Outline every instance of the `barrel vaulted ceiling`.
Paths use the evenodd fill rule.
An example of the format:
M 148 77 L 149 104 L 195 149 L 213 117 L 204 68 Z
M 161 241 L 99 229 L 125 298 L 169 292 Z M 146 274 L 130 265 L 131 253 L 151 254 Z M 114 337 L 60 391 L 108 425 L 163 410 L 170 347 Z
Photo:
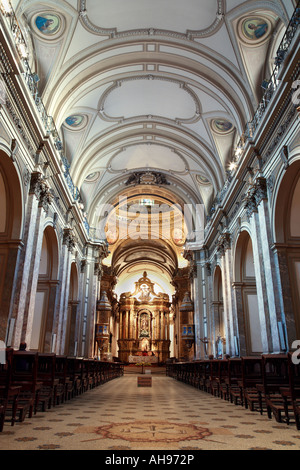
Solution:
M 30 0 L 12 0 L 13 5 L 31 48 L 31 66 L 39 78 L 38 86 L 48 113 L 53 117 L 60 132 L 73 181 L 79 187 L 90 223 L 96 203 L 112 200 L 126 188 L 126 183 L 133 172 L 153 171 L 165 175 L 169 183 L 168 190 L 187 202 L 205 203 L 207 207 L 223 185 L 235 148 L 247 121 L 251 120 L 262 94 L 261 83 L 270 76 L 277 48 L 295 6 L 292 0 L 255 1 L 225 0 L 52 0 L 45 2 Z

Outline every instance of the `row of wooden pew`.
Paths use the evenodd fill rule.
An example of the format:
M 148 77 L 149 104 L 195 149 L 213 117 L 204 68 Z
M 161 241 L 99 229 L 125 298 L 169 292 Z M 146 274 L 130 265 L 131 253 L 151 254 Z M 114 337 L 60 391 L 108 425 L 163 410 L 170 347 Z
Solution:
M 288 424 L 295 423 L 300 431 L 300 366 L 294 358 L 293 353 L 281 355 L 264 355 L 257 357 L 230 358 L 222 360 L 206 360 L 187 363 L 175 363 L 167 365 L 167 375 L 177 380 L 193 386 L 208 393 L 255 412 L 262 414 L 266 413 L 270 419 L 275 418 L 277 422 L 284 422 Z
M 6 352 L 6 363 L 0 366 L 0 432 L 3 431 L 5 421 L 10 420 L 12 427 L 16 421 L 24 421 L 27 416 L 30 418 L 39 411 L 45 411 L 109 381 L 124 375 L 124 366 L 120 363 L 101 362 L 97 360 L 37 353 L 38 352 L 15 351 L 9 348 Z

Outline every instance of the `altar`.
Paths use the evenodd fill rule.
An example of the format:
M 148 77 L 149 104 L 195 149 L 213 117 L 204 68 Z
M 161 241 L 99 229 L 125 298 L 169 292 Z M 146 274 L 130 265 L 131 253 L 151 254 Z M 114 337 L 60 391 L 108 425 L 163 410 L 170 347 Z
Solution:
M 158 364 L 158 358 L 154 356 L 134 356 L 130 355 L 129 358 L 129 363 L 132 364 L 144 363 L 149 364 Z
M 165 363 L 170 358 L 170 300 L 168 294 L 161 293 L 157 294 L 154 289 L 154 284 L 147 276 L 147 272 L 144 272 L 144 276 L 135 283 L 135 291 L 121 294 L 119 302 L 119 314 L 118 318 L 119 322 L 118 357 L 123 363 L 138 364 L 138 363 L 155 364 Z

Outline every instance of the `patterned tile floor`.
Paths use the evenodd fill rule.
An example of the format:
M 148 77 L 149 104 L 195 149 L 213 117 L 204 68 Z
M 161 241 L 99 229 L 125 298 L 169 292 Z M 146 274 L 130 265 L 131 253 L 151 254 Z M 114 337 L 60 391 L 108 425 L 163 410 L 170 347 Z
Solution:
M 246 410 L 163 376 L 153 376 L 153 388 L 137 388 L 137 375 L 126 376 L 90 391 L 58 407 L 53 408 L 45 413 L 40 412 L 31 419 L 11 427 L 7 422 L 0 436 L 0 450 L 179 450 L 299 450 L 300 446 L 300 434 L 293 425 L 288 426 Z

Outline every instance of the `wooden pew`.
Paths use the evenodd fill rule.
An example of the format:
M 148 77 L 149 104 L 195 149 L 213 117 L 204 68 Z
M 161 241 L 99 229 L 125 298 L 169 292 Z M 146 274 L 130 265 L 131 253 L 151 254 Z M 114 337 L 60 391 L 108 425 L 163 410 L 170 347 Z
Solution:
M 197 361 L 195 361 L 191 363 L 190 370 L 190 375 L 189 382 L 193 387 L 198 388 L 198 365 Z
M 6 349 L 6 364 L 0 364 L 0 394 L 1 416 L 0 426 L 3 430 L 5 419 L 7 415 L 11 415 L 11 424 L 13 427 L 16 420 L 16 416 L 19 410 L 21 417 L 23 408 L 21 405 L 18 411 L 18 401 L 21 390 L 21 386 L 12 386 L 12 365 L 13 349 Z
M 57 355 L 55 361 L 55 378 L 59 380 L 55 393 L 55 404 L 58 405 L 64 403 L 67 398 L 68 392 L 68 385 L 72 386 L 72 382 L 67 375 L 67 356 L 63 356 Z
M 262 397 L 257 388 L 259 386 L 263 383 L 263 365 L 261 356 L 251 356 L 247 357 L 242 357 L 242 370 L 241 391 L 243 395 L 243 400 L 245 408 L 253 411 L 259 411 L 262 415 L 264 410 L 263 406 L 264 402 Z
M 67 398 L 69 399 L 73 398 L 81 393 L 82 380 L 81 379 L 82 370 L 81 366 L 81 362 L 78 358 L 74 357 L 68 357 L 67 360 L 67 376 L 68 380 L 67 391 Z
M 289 387 L 281 388 L 281 393 L 285 401 L 286 410 L 287 408 L 289 412 L 291 406 L 297 430 L 300 430 L 300 365 L 293 361 L 299 358 L 293 358 L 293 352 L 288 353 L 289 380 Z M 290 424 L 290 420 L 288 420 L 287 424 Z
M 228 359 L 224 359 L 220 361 L 219 380 L 219 397 L 225 400 L 229 400 L 229 390 L 228 386 L 229 382 L 229 361 Z
M 210 372 L 208 384 L 208 391 L 214 396 L 219 397 L 220 395 L 220 365 L 221 361 L 216 359 L 208 361 L 210 362 Z
M 242 378 L 242 360 L 239 358 L 230 358 L 228 361 L 228 378 L 224 380 L 227 385 L 227 391 L 224 385 L 224 393 L 226 393 L 226 398 L 232 403 L 236 405 L 243 405 L 243 396 L 241 390 L 240 382 Z
M 261 401 L 264 401 L 269 419 L 272 419 L 273 414 L 277 422 L 281 422 L 285 419 L 288 423 L 289 419 L 289 411 L 286 405 L 287 403 L 282 394 L 281 389 L 289 387 L 289 375 L 288 358 L 287 354 L 282 355 L 262 355 L 263 366 L 262 370 L 263 374 L 263 381 L 262 385 L 258 385 L 256 386 L 261 396 Z
M 42 383 L 38 381 L 37 377 L 38 365 L 38 352 L 14 351 L 12 359 L 12 371 L 11 382 L 13 386 L 21 386 L 21 391 L 18 400 L 18 408 L 21 412 L 20 416 L 20 420 L 23 421 L 27 413 L 30 419 L 32 417 L 33 413 L 36 414 L 39 403 L 39 395 L 42 385 Z
M 5 418 L 6 414 L 6 408 L 5 404 L 0 404 L 0 432 L 2 432 L 4 427 Z
M 210 381 L 211 365 L 209 360 L 203 360 L 205 361 L 201 361 L 201 365 L 200 384 L 200 389 L 208 393 L 210 392 Z
M 191 372 L 192 374 L 191 381 L 191 385 L 196 388 L 199 388 L 199 378 L 201 366 L 199 365 L 200 361 L 194 361 L 192 364 L 192 368 Z
M 46 411 L 46 409 L 50 409 L 53 405 L 55 406 L 57 399 L 57 387 L 59 383 L 59 378 L 55 377 L 56 369 L 55 371 L 56 354 L 44 354 L 38 353 L 38 365 L 37 380 L 42 383 L 42 386 L 39 395 L 39 404 L 41 407 L 42 411 Z
M 84 359 L 83 362 L 83 374 L 86 380 L 86 390 L 90 390 L 96 386 L 96 380 L 94 364 L 95 364 L 95 360 L 91 359 Z

